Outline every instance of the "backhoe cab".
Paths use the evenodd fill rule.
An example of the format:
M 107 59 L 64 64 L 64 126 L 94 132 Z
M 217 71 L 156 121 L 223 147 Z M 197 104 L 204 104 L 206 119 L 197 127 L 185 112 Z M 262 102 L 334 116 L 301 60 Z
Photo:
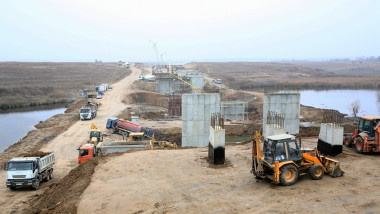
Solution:
M 263 139 L 260 133 L 256 133 L 255 140 L 253 141 L 252 156 L 253 163 L 252 168 L 252 172 L 257 179 L 269 178 L 273 183 L 285 185 L 285 186 L 294 184 L 297 180 L 299 175 L 309 173 L 313 179 L 322 179 L 324 172 L 334 177 L 338 177 L 343 175 L 338 161 L 322 156 L 321 156 L 317 150 L 313 150 L 301 149 L 301 139 L 297 145 L 296 137 L 288 134 L 284 134 L 269 136 L 263 143 Z

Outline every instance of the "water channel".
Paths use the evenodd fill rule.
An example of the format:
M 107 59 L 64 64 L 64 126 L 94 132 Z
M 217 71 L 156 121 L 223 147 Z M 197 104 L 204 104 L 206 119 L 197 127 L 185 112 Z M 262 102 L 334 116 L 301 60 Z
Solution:
M 375 90 L 333 90 L 321 91 L 307 90 L 305 91 L 301 91 L 301 104 L 318 108 L 327 109 L 334 109 L 339 111 L 339 112 L 347 114 L 351 116 L 350 106 L 355 100 L 359 100 L 360 104 L 359 115 L 380 115 L 380 93 Z
M 53 109 L 42 109 L 40 108 L 28 111 L 18 112 L 0 113 L 0 153 L 9 146 L 17 142 L 21 139 L 30 131 L 34 129 L 34 125 L 38 124 L 41 121 L 43 121 L 57 114 L 64 113 L 65 109 L 64 107 L 57 107 Z

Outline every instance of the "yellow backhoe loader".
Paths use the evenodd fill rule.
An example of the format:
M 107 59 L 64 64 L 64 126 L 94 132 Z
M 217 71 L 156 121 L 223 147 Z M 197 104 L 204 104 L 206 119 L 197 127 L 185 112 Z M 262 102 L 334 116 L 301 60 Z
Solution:
M 285 186 L 292 185 L 297 181 L 299 175 L 309 173 L 312 179 L 318 180 L 322 178 L 325 173 L 330 175 L 333 177 L 338 177 L 343 176 L 344 172 L 341 170 L 339 162 L 324 156 L 320 155 L 317 149 L 313 150 L 301 149 L 301 139 L 299 136 L 299 145 L 294 135 L 284 134 L 269 136 L 264 140 L 260 133 L 256 133 L 255 138 L 252 142 L 253 145 L 252 150 L 252 168 L 251 172 L 255 175 L 256 179 L 260 180 L 266 178 L 272 180 L 272 183 L 281 184 Z

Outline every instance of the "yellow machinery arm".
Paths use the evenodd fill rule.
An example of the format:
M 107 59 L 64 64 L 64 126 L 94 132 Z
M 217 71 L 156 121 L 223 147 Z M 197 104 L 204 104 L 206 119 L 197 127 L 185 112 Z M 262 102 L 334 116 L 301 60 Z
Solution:
M 174 74 L 170 73 L 172 76 L 178 79 L 191 87 L 201 93 L 206 93 L 200 89 L 197 88 L 191 84 L 179 77 Z
M 333 177 L 338 177 L 343 176 L 344 172 L 341 170 L 339 161 L 320 155 L 319 151 L 316 148 L 315 150 L 315 156 L 313 156 L 307 153 L 304 153 L 302 154 L 304 165 L 313 164 L 317 164 L 322 166 L 324 170 L 325 173 L 328 174 Z

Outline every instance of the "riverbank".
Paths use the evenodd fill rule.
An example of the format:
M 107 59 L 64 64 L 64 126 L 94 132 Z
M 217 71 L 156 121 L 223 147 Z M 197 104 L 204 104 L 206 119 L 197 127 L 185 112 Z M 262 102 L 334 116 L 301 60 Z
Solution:
M 22 139 L 5 149 L 0 155 L 0 163 L 3 163 L 14 157 L 19 156 L 24 153 L 32 153 L 41 149 L 45 145 L 57 136 L 65 131 L 74 123 L 78 120 L 78 112 L 81 107 L 89 101 L 86 99 L 81 99 L 69 105 L 64 114 L 59 114 L 52 117 L 35 125 L 36 129 L 29 132 Z M 3 165 L 0 166 L 3 167 Z

